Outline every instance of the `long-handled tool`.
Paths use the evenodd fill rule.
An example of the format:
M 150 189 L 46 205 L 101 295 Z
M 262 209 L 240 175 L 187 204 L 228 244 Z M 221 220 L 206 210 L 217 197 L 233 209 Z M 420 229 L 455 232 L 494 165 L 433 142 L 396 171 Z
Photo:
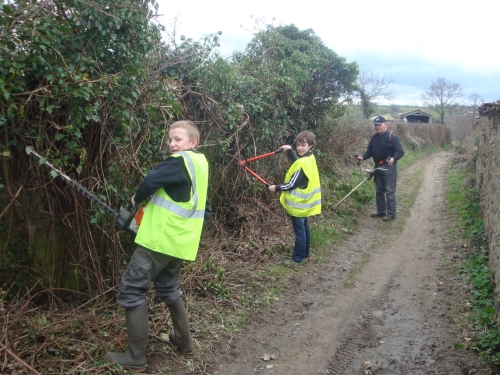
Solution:
M 67 183 L 75 188 L 79 192 L 92 201 L 104 209 L 109 214 L 115 217 L 116 225 L 119 229 L 124 230 L 132 234 L 137 234 L 138 229 L 143 213 L 143 208 L 139 209 L 138 204 L 133 207 L 130 205 L 126 208 L 122 206 L 118 212 L 104 202 L 78 183 L 63 173 L 51 164 L 43 157 L 34 151 L 33 147 L 27 146 L 25 150 L 28 155 L 38 158 L 40 165 L 43 165 L 55 172 Z
M 249 173 L 261 182 L 268 187 L 272 185 L 267 182 L 261 177 L 252 170 L 251 169 L 247 167 L 247 163 L 251 162 L 252 161 L 271 156 L 284 152 L 283 151 L 282 149 L 278 149 L 278 150 L 267 153 L 243 160 L 238 164 L 241 166 Z
M 350 191 L 347 195 L 334 205 L 333 209 L 336 209 L 340 203 L 348 197 L 366 181 L 371 179 L 378 170 L 388 170 L 388 168 L 376 168 L 372 169 L 370 168 L 364 169 L 360 167 L 360 169 L 366 173 L 367 173 L 367 177 L 360 182 L 357 186 Z M 356 161 L 359 166 L 360 162 L 357 158 Z M 356 153 L 354 156 L 356 158 L 359 156 Z
M 339 204 L 349 196 L 357 189 L 366 181 L 372 178 L 373 174 L 370 173 L 367 177 L 360 182 L 355 188 L 350 191 L 347 195 L 334 205 L 333 209 L 336 209 Z

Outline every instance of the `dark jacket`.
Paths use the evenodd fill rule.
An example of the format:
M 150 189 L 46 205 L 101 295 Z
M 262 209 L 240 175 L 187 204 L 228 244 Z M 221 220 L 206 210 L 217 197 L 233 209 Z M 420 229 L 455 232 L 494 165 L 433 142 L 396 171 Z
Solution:
M 393 132 L 391 137 L 391 130 L 387 130 L 382 134 L 377 133 L 373 135 L 368 145 L 367 150 L 362 157 L 365 160 L 373 158 L 376 167 L 382 166 L 386 164 L 388 158 L 395 158 L 394 165 L 404 155 L 404 151 L 398 137 Z
M 309 180 L 305 173 L 301 169 L 293 174 L 289 182 L 285 184 L 279 184 L 275 185 L 277 191 L 288 191 L 293 190 L 299 188 L 303 189 L 308 186 Z M 308 151 L 305 155 L 299 156 L 291 149 L 287 151 L 287 155 L 289 159 L 292 163 L 296 161 L 299 157 L 300 158 L 308 156 L 312 154 L 312 149 Z

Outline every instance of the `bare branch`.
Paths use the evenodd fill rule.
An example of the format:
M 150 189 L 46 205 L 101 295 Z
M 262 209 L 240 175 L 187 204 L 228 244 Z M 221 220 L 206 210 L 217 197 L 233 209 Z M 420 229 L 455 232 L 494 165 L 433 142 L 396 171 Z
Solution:
M 463 96 L 463 87 L 458 83 L 449 82 L 445 79 L 440 77 L 435 81 L 433 81 L 430 87 L 426 89 L 422 95 L 422 99 L 425 105 L 434 108 L 440 115 L 442 124 L 444 124 L 444 119 L 445 115 L 453 105 L 458 97 Z
M 366 71 L 361 71 L 356 82 L 357 86 L 362 90 L 367 97 L 371 101 L 382 98 L 387 99 L 392 99 L 393 95 L 393 91 L 390 87 L 394 84 L 394 80 L 389 76 L 381 75 L 377 73 L 373 73 L 369 70 L 364 70 Z

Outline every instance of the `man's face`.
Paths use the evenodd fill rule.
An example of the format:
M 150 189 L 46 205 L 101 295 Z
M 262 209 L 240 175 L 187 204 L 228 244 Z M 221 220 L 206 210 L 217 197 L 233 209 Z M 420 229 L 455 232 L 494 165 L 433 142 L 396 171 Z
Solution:
M 387 130 L 386 123 L 381 123 L 383 124 L 375 124 L 375 127 L 376 133 L 381 134 L 385 132 Z
M 296 144 L 297 153 L 301 156 L 305 155 L 312 147 L 313 146 L 309 145 L 306 141 L 297 141 Z
M 169 131 L 169 148 L 171 153 L 174 154 L 179 151 L 184 151 L 190 149 L 195 148 L 197 144 L 197 139 L 190 139 L 187 130 L 183 128 L 174 128 Z

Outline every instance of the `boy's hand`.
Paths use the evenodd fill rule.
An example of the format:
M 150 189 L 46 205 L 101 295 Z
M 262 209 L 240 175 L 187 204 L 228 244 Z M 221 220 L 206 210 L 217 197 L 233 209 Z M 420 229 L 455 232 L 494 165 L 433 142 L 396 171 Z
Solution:
M 279 148 L 280 149 L 281 149 L 285 152 L 291 149 L 291 146 L 289 145 L 284 145 Z
M 137 205 L 136 204 L 134 199 L 135 195 L 133 196 L 132 197 L 130 201 L 132 205 L 133 206 Z
M 267 188 L 272 192 L 276 192 L 276 188 L 275 185 L 271 185 Z

